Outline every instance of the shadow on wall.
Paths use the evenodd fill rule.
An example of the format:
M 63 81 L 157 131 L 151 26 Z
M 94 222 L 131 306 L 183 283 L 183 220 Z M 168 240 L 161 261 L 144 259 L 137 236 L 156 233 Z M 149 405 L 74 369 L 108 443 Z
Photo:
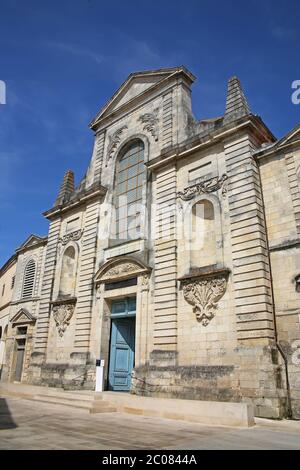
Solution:
M 4 398 L 0 398 L 0 430 L 7 429 L 13 429 L 17 427 L 17 426 L 13 419 L 6 401 Z

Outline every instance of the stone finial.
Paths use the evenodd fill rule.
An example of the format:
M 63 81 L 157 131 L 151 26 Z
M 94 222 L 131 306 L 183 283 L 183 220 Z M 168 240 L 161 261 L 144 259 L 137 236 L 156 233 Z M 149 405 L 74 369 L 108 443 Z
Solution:
M 224 117 L 224 121 L 231 121 L 243 116 L 245 116 L 252 113 L 251 112 L 245 96 L 240 82 L 238 78 L 234 76 L 234 77 L 230 78 L 228 82 L 228 86 L 226 102 L 226 109 Z
M 66 171 L 66 172 L 57 197 L 54 206 L 62 205 L 63 204 L 69 200 L 71 196 L 75 189 L 74 178 L 74 172 L 70 170 Z

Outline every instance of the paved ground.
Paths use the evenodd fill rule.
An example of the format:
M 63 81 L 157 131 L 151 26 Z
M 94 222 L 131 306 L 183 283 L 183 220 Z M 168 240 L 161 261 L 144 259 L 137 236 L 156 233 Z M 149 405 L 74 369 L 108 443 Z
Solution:
M 110 413 L 91 415 L 85 410 L 79 410 L 59 405 L 46 404 L 18 398 L 0 398 L 0 449 L 131 449 L 277 449 L 300 449 L 300 422 L 279 422 L 264 420 L 258 420 L 258 424 L 254 428 L 242 429 L 223 427 L 209 426 L 164 419 L 143 417 L 118 413 Z

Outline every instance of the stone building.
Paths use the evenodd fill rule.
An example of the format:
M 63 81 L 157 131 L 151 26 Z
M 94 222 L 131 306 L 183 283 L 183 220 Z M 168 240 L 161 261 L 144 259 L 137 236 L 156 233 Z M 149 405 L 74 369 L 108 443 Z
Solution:
M 7 335 L 9 319 L 10 305 L 15 281 L 16 263 L 16 255 L 13 255 L 3 266 L 0 270 L 0 379 L 2 375 L 2 371 L 5 361 L 5 344 Z
M 35 259 L 42 275 L 37 283 L 35 297 L 26 303 L 20 289 L 25 265 L 18 254 L 17 279 L 10 315 L 10 344 L 7 348 L 5 381 L 15 376 L 16 366 L 11 358 L 16 347 L 19 318 L 30 324 L 30 340 L 21 378 L 23 382 L 70 388 L 94 389 L 96 359 L 104 359 L 105 388 L 145 395 L 228 401 L 250 401 L 255 405 L 256 415 L 265 417 L 300 416 L 300 232 L 300 126 L 278 142 L 259 116 L 251 112 L 238 79 L 234 77 L 229 80 L 224 115 L 213 119 L 196 120 L 192 114 L 191 89 L 195 77 L 184 67 L 132 73 L 89 125 L 96 137 L 89 167 L 79 186 L 75 188 L 72 170 L 66 173 L 55 203 L 44 215 L 49 221 L 48 239 L 40 239 L 33 249 L 26 244 L 21 250 L 29 258 L 30 250 L 37 250 Z
M 27 373 L 33 350 L 33 341 L 35 330 L 35 325 L 39 307 L 42 275 L 45 259 L 45 248 L 47 241 L 46 237 L 42 238 L 32 234 L 16 251 L 14 258 L 14 268 L 11 272 L 12 277 L 9 310 L 7 314 L 6 324 L 5 343 L 2 347 L 5 351 L 2 370 L 2 380 L 7 381 L 27 381 Z

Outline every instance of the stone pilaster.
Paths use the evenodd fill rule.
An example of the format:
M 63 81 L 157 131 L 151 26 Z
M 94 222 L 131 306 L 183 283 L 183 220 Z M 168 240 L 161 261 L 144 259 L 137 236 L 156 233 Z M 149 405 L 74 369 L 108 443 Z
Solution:
M 34 352 L 39 353 L 43 353 L 45 354 L 47 346 L 50 311 L 50 305 L 57 255 L 57 245 L 60 231 L 61 221 L 60 219 L 56 219 L 50 222 L 47 246 L 46 251 L 44 271 L 42 283 L 40 304 L 37 321 L 36 334 L 35 339 Z
M 226 167 L 229 180 L 229 205 L 231 229 L 231 236 L 233 267 L 233 281 L 234 285 L 238 338 L 242 340 L 261 339 L 274 340 L 274 331 L 269 263 L 263 205 L 258 168 L 251 154 L 255 144 L 247 134 L 236 138 L 225 144 Z
M 300 199 L 299 182 L 296 170 L 295 161 L 294 157 L 291 153 L 285 156 L 289 186 L 293 205 L 295 221 L 296 225 L 297 235 L 300 235 Z
M 162 129 L 162 148 L 172 146 L 173 142 L 173 95 L 172 90 L 163 96 L 163 114 L 162 118 L 163 122 Z
M 158 171 L 156 182 L 156 225 L 155 254 L 155 278 L 154 307 L 154 324 L 153 328 L 154 344 L 154 350 L 176 351 L 177 347 L 177 254 L 176 219 L 176 166 L 173 164 Z
M 103 132 L 95 138 L 97 139 L 96 143 L 96 155 L 94 171 L 94 182 L 100 182 L 101 178 L 102 169 L 104 153 L 105 136 L 105 132 Z
M 95 270 L 95 262 L 98 224 L 99 210 L 99 201 L 95 201 L 88 204 L 86 208 L 84 228 L 84 232 L 82 238 L 80 261 L 80 270 L 78 282 L 76 312 L 76 326 L 74 347 L 76 352 L 88 353 L 89 349 L 93 294 L 93 278 Z

